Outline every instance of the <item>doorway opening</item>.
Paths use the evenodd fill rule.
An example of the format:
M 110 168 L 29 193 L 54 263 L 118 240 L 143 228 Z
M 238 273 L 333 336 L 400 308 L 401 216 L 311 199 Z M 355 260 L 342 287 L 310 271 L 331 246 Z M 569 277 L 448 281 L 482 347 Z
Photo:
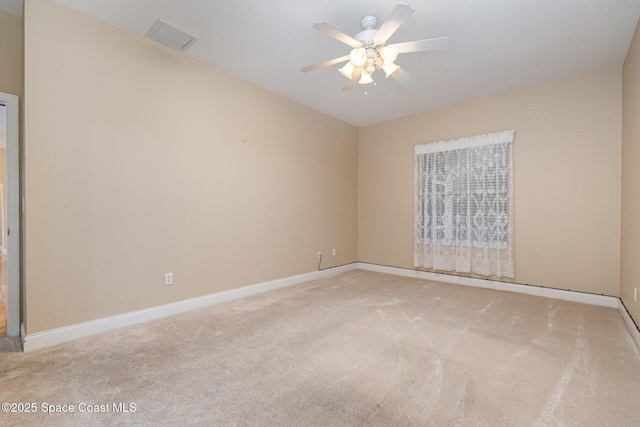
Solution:
M 20 301 L 19 288 L 20 284 L 19 241 L 19 146 L 18 139 L 19 119 L 18 96 L 0 92 L 0 234 L 0 337 L 6 336 L 13 337 L 20 336 Z

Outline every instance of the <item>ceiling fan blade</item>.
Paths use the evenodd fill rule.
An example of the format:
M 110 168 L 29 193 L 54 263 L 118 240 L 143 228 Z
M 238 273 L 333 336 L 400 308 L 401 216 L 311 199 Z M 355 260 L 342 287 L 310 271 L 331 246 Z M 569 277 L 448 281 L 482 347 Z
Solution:
M 402 84 L 408 82 L 411 78 L 409 74 L 400 68 L 390 76 L 395 79 L 395 80 Z
M 349 60 L 349 55 L 348 55 L 341 57 L 306 67 L 301 69 L 302 72 L 308 72 L 316 70 L 325 67 Z
M 357 83 L 361 76 L 362 71 L 362 67 L 358 67 L 354 72 L 351 79 L 349 80 L 343 88 L 343 91 L 349 91 L 353 89 Z
M 374 38 L 374 43 L 377 45 L 383 44 L 389 39 L 408 17 L 414 13 L 415 9 L 407 4 L 399 3 L 391 13 L 385 20 L 377 32 Z
M 361 43 L 325 22 L 321 22 L 313 25 L 314 28 L 321 32 L 334 38 L 339 41 L 348 45 L 354 48 L 362 47 L 362 43 Z
M 398 53 L 406 53 L 424 51 L 436 50 L 445 49 L 448 45 L 448 37 L 440 37 L 442 38 L 437 38 L 413 41 L 394 44 L 389 45 L 388 47 L 394 47 L 398 49 Z

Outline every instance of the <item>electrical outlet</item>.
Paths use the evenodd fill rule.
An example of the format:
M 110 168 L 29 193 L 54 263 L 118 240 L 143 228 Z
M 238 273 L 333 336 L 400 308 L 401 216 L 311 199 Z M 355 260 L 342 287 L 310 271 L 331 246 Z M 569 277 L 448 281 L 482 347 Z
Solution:
M 333 249 L 332 251 L 332 255 L 335 256 L 337 255 L 337 253 L 336 249 Z
M 173 273 L 165 273 L 165 277 L 164 284 L 167 285 L 172 285 L 173 283 Z
M 634 287 L 634 302 L 637 302 L 637 287 Z
M 317 259 L 319 259 L 323 256 L 322 255 L 321 251 L 318 251 L 317 254 Z

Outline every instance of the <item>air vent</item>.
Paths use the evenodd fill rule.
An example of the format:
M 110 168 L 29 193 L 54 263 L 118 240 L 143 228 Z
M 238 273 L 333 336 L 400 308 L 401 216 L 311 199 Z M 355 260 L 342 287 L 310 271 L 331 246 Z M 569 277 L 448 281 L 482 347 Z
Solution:
M 148 38 L 177 50 L 184 52 L 188 48 L 198 40 L 197 38 L 162 21 L 158 20 L 146 35 Z

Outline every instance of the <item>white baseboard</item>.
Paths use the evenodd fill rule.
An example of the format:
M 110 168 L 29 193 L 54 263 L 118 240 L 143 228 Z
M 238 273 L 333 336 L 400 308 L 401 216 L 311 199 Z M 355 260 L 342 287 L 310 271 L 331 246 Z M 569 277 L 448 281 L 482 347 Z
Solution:
M 24 352 L 24 342 L 26 334 L 26 329 L 25 324 L 26 323 L 22 322 L 20 324 L 20 343 L 22 347 L 22 348 Z
M 394 267 L 384 266 L 359 262 L 357 265 L 359 269 L 395 275 L 425 279 L 456 284 L 525 294 L 582 303 L 613 308 L 617 308 L 620 312 L 632 338 L 640 351 L 640 331 L 618 297 L 592 294 L 575 291 L 546 288 L 528 285 L 524 285 L 460 276 Z
M 619 300 L 617 297 L 585 293 L 574 291 L 546 288 L 536 286 L 515 284 L 476 278 L 465 277 L 418 270 L 384 266 L 359 262 L 357 265 L 359 269 L 408 277 L 418 278 L 462 285 L 531 295 L 570 301 L 614 308 L 618 308 Z
M 469 286 L 526 294 L 619 309 L 633 338 L 640 349 L 640 333 L 619 299 L 615 297 L 533 286 L 508 283 L 503 282 L 393 267 L 358 262 L 342 266 L 260 283 L 217 293 L 141 310 L 108 317 L 46 331 L 26 335 L 24 322 L 21 326 L 21 335 L 24 351 L 29 352 L 70 341 L 129 326 L 237 299 L 280 288 L 291 286 L 308 281 L 327 277 L 357 269 L 408 277 L 418 278 Z
M 624 321 L 627 326 L 631 336 L 640 350 L 640 332 L 638 328 L 629 314 L 626 308 L 620 300 L 618 307 Z
M 46 331 L 25 335 L 24 327 L 22 333 L 23 346 L 25 353 L 85 337 L 94 335 L 116 329 L 166 317 L 185 312 L 253 295 L 267 291 L 290 286 L 309 281 L 330 276 L 357 269 L 357 264 L 353 263 L 342 266 L 269 281 L 177 302 L 99 319 Z

